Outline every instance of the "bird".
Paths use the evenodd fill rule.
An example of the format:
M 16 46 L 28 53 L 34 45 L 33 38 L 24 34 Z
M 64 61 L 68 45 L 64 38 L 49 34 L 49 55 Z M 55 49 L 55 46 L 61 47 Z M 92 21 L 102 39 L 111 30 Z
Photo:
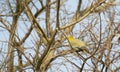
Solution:
M 86 44 L 85 42 L 79 39 L 75 38 L 71 35 L 67 37 L 68 41 L 70 45 L 75 51 L 79 52 L 80 51 L 84 51 Z

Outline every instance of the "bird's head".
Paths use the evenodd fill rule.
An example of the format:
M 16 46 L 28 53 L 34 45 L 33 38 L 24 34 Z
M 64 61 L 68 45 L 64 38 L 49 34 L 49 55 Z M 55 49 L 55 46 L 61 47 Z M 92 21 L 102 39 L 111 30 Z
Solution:
M 67 37 L 69 39 L 67 40 L 72 40 L 74 37 L 71 35 Z

